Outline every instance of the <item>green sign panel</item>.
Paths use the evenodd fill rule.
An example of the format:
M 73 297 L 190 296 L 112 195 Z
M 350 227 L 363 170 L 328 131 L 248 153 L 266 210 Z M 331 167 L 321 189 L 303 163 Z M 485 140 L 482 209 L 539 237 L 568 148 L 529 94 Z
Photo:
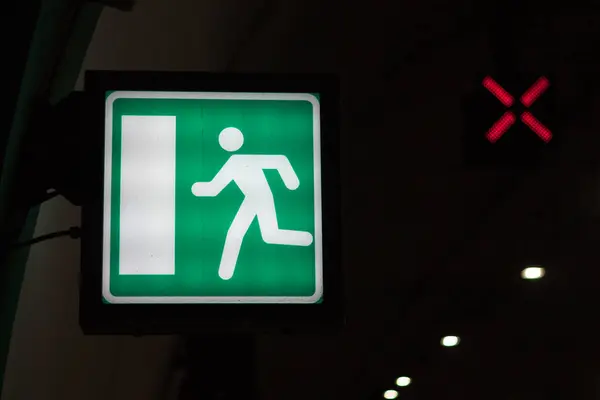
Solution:
M 108 94 L 106 101 L 103 271 L 103 299 L 110 303 L 318 303 L 322 296 L 321 164 L 320 159 L 320 115 L 318 98 L 310 94 L 172 92 L 141 92 L 118 91 Z

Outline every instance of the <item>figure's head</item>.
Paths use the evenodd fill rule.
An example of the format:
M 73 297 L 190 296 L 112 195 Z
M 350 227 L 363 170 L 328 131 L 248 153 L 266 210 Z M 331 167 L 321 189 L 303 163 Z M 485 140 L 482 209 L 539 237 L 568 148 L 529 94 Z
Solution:
M 244 138 L 242 132 L 238 129 L 234 127 L 229 127 L 224 129 L 220 132 L 218 140 L 220 145 L 223 149 L 227 151 L 232 152 L 239 150 L 243 144 Z

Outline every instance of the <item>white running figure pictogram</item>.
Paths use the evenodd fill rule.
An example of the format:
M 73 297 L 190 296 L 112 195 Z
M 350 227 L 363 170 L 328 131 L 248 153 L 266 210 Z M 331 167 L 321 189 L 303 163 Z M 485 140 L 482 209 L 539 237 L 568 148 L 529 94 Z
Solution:
M 220 170 L 210 182 L 197 182 L 192 185 L 192 193 L 199 197 L 216 197 L 232 180 L 236 183 L 245 197 L 229 228 L 226 238 L 218 273 L 223 280 L 229 280 L 233 275 L 243 240 L 253 220 L 257 217 L 262 238 L 266 244 L 271 244 L 302 246 L 309 246 L 313 240 L 311 233 L 303 231 L 287 230 L 279 229 L 277 219 L 273 194 L 263 171 L 267 169 L 277 169 L 286 187 L 290 190 L 296 190 L 299 186 L 300 182 L 294 170 L 287 157 L 283 155 L 250 155 L 234 154 L 228 159 Z M 225 151 L 234 152 L 242 147 L 244 140 L 243 133 L 238 129 L 231 126 L 222 130 L 219 135 L 219 144 Z

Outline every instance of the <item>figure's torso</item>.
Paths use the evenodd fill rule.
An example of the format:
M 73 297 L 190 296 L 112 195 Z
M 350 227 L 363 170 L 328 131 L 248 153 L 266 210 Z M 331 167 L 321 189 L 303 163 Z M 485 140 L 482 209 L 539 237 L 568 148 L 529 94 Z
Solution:
M 263 170 L 264 165 L 260 159 L 267 156 L 245 155 L 233 155 L 230 159 L 231 166 L 234 171 L 233 180 L 238 186 L 247 199 L 255 199 L 259 198 L 263 200 L 272 199 L 272 193 L 269 185 Z

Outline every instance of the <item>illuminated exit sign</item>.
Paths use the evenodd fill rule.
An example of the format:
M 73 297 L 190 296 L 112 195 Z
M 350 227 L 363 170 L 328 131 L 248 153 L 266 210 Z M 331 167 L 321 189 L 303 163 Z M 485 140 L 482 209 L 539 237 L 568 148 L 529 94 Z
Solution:
M 560 132 L 556 132 L 554 125 L 555 114 L 553 90 L 554 86 L 552 77 L 541 73 L 519 74 L 486 74 L 476 80 L 475 90 L 464 102 L 464 154 L 467 164 L 472 167 L 493 167 L 522 168 L 536 165 L 542 156 L 556 146 Z
M 114 91 L 106 96 L 103 272 L 102 285 L 104 302 L 119 304 L 315 304 L 321 301 L 323 287 L 320 100 L 317 94 L 305 93 Z

